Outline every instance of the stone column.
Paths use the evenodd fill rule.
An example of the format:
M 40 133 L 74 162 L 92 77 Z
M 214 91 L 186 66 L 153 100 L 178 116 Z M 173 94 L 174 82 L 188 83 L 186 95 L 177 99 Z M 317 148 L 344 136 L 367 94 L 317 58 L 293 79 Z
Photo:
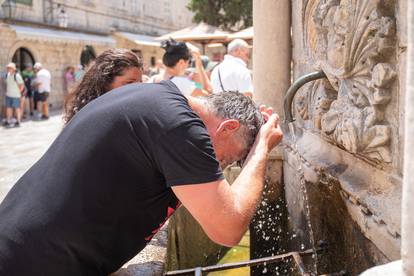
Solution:
M 272 106 L 279 115 L 283 115 L 283 98 L 290 84 L 291 58 L 291 9 L 290 0 L 253 0 L 253 24 L 254 28 L 253 51 L 253 69 L 254 99 L 257 103 Z M 282 154 L 276 150 L 271 154 L 267 169 L 265 190 L 262 196 L 262 202 L 250 226 L 250 258 L 254 259 L 279 254 L 284 251 L 284 238 L 282 233 L 285 233 L 286 214 L 283 209 L 285 205 L 284 201 L 282 167 Z M 251 275 L 269 275 L 274 272 L 277 264 L 264 266 L 258 266 L 251 269 Z
M 403 264 L 403 270 L 406 275 L 414 275 L 414 240 L 412 236 L 412 232 L 414 228 L 414 217 L 413 213 L 414 201 L 414 179 L 412 174 L 414 170 L 414 159 L 413 155 L 414 151 L 414 81 L 413 77 L 414 75 L 414 17 L 412 16 L 414 12 L 414 5 L 413 1 L 408 1 L 407 25 L 408 27 L 408 43 L 407 66 L 405 100 L 405 130 L 404 153 L 403 189 L 402 206 L 402 248 L 401 253 Z
M 253 51 L 253 70 L 254 98 L 257 102 L 272 106 L 278 114 L 283 114 L 283 97 L 290 85 L 291 72 L 291 9 L 290 0 L 253 0 L 253 22 L 254 28 Z

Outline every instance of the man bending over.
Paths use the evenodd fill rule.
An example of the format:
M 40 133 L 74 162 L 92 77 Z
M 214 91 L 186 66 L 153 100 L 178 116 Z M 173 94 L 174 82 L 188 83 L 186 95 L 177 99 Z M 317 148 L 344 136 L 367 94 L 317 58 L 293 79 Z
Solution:
M 41 159 L 21 177 L 0 205 L 0 275 L 105 275 L 115 271 L 144 248 L 156 232 L 181 203 L 190 211 L 213 241 L 228 246 L 237 244 L 245 232 L 254 213 L 262 192 L 267 155 L 280 141 L 282 137 L 277 115 L 271 113 L 271 109 L 261 112 L 250 99 L 240 93 L 230 92 L 202 98 L 185 97 L 171 81 L 164 81 L 158 84 L 132 84 L 114 90 L 92 101 L 74 116 Z M 221 168 L 245 158 L 243 171 L 231 187 L 223 177 Z

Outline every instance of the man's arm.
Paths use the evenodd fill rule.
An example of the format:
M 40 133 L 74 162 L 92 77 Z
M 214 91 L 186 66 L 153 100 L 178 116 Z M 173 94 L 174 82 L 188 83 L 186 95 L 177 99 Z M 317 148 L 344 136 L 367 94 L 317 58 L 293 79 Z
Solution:
M 279 143 L 282 137 L 282 133 L 277 121 L 277 115 L 273 114 L 261 129 L 251 150 L 246 160 L 245 165 L 239 176 L 231 187 L 226 180 L 221 180 L 203 184 L 179 186 L 172 186 L 174 192 L 179 199 L 201 225 L 208 236 L 215 242 L 227 246 L 233 246 L 237 244 L 244 234 L 256 210 L 257 205 L 260 199 L 263 188 L 267 156 L 271 149 Z
M 19 75 L 21 74 L 17 74 L 16 77 L 16 81 L 18 85 L 19 90 L 22 94 L 24 91 L 24 82 L 21 76 Z

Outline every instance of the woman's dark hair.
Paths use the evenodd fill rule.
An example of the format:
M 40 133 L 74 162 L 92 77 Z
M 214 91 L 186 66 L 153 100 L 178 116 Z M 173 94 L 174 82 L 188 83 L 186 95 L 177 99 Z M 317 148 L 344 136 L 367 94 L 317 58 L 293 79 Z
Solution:
M 125 69 L 136 67 L 142 70 L 143 64 L 139 57 L 131 51 L 126 49 L 110 49 L 105 51 L 94 60 L 94 61 L 83 77 L 81 81 L 74 90 L 73 93 L 69 94 L 65 102 L 65 114 L 64 119 L 66 123 L 70 121 L 73 116 L 87 104 L 91 101 L 109 91 L 112 83 L 116 77 L 122 75 Z
M 186 61 L 190 60 L 191 56 L 190 50 L 188 49 L 187 45 L 183 42 L 178 42 L 173 39 L 169 39 L 161 42 L 161 48 L 162 48 L 166 51 L 163 56 L 163 63 L 168 67 L 173 67 L 177 64 L 180 59 L 182 59 Z

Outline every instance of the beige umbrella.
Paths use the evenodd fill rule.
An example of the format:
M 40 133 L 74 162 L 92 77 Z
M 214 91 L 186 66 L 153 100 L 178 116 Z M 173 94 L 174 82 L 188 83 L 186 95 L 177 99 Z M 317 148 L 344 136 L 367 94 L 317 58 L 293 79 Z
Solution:
M 254 26 L 247 28 L 235 33 L 228 35 L 228 40 L 232 40 L 238 38 L 248 41 L 253 39 L 254 34 L 253 27 Z
M 203 48 L 203 55 L 205 51 L 205 45 L 212 43 L 226 42 L 228 37 L 229 33 L 220 29 L 217 27 L 212 26 L 205 23 L 201 23 L 170 33 L 164 35 L 155 39 L 158 40 L 164 40 L 172 38 L 178 41 L 193 42 L 201 44 Z

